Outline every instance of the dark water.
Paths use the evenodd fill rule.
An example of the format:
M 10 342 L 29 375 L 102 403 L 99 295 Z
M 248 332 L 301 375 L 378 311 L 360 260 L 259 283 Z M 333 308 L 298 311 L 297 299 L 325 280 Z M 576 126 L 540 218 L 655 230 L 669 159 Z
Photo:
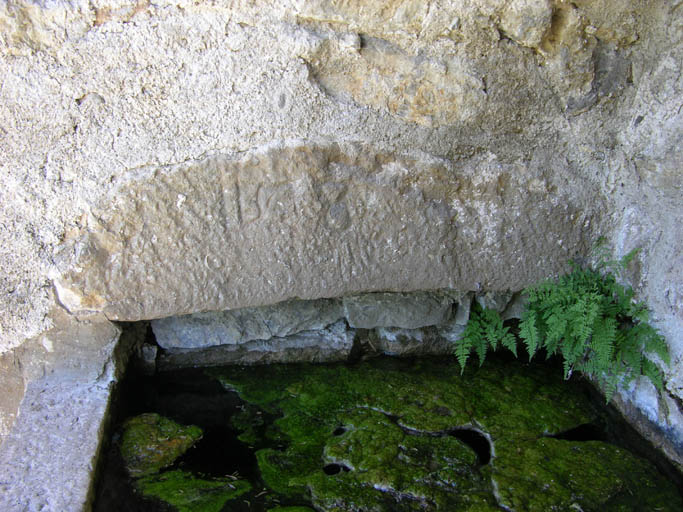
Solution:
M 113 408 L 110 438 L 100 462 L 94 510 L 98 512 L 123 511 L 173 511 L 173 507 L 160 501 L 143 497 L 135 488 L 125 469 L 119 450 L 122 423 L 128 418 L 147 412 L 156 412 L 182 424 L 200 425 L 204 432 L 203 438 L 175 462 L 171 469 L 181 469 L 207 477 L 224 477 L 229 475 L 250 480 L 253 490 L 226 504 L 223 510 L 237 511 L 265 511 L 277 505 L 311 505 L 309 503 L 278 498 L 266 490 L 260 477 L 254 452 L 267 446 L 251 446 L 237 439 L 238 432 L 229 427 L 231 416 L 246 406 L 236 393 L 226 390 L 202 369 L 189 369 L 145 375 L 132 368 L 118 386 Z M 670 463 L 661 457 L 623 421 L 619 421 L 617 413 L 604 405 L 604 399 L 586 383 L 574 382 L 572 390 L 589 395 L 598 413 L 595 421 L 551 436 L 557 439 L 576 441 L 600 440 L 618 445 L 652 461 L 667 478 L 676 482 L 683 489 L 681 476 Z M 491 458 L 491 447 L 486 437 L 474 429 L 456 428 L 443 434 L 456 437 L 474 450 L 480 466 L 488 464 Z M 329 464 L 322 469 L 328 476 L 349 470 L 341 464 Z M 385 364 L 392 367 L 410 365 L 412 361 L 387 358 Z M 490 357 L 506 359 L 506 364 L 526 365 L 503 354 L 497 354 Z M 263 412 L 263 430 L 275 418 Z M 333 435 L 345 434 L 342 426 Z
M 210 478 L 232 476 L 249 480 L 253 485 L 253 490 L 239 498 L 237 503 L 231 501 L 225 510 L 236 511 L 264 511 L 276 505 L 271 498 L 267 501 L 254 454 L 255 450 L 266 446 L 251 447 L 237 439 L 239 432 L 229 427 L 231 416 L 240 411 L 244 404 L 237 394 L 226 390 L 214 379 L 207 376 L 203 369 L 186 369 L 147 376 L 130 370 L 119 386 L 114 407 L 111 440 L 105 454 L 100 476 L 98 480 L 94 510 L 98 512 L 145 511 L 151 512 L 174 511 L 173 507 L 159 500 L 147 498 L 135 490 L 132 480 L 128 475 L 119 451 L 122 425 L 126 419 L 147 412 L 156 412 L 181 424 L 192 424 L 203 428 L 203 438 L 167 469 L 180 469 Z M 281 505 L 306 505 L 302 502 L 281 499 Z M 266 416 L 263 428 L 274 419 Z

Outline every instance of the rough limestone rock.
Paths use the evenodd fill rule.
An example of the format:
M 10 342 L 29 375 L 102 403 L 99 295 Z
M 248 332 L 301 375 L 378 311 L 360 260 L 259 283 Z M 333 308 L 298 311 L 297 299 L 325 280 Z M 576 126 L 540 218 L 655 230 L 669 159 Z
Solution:
M 48 377 L 31 381 L 24 397 L 21 412 L 13 430 L 4 442 L 0 451 L 0 509 L 8 511 L 31 510 L 84 510 L 89 508 L 90 492 L 94 468 L 99 454 L 100 439 L 104 426 L 103 421 L 109 401 L 111 379 L 103 379 L 98 382 L 86 382 L 76 379 Z
M 69 342 L 76 344 L 91 344 L 89 358 L 85 360 L 83 351 L 75 361 L 47 365 L 43 363 L 40 368 L 27 370 L 41 375 L 29 379 L 14 427 L 0 445 L 0 511 L 64 510 L 89 510 L 91 506 L 93 474 L 97 463 L 110 402 L 112 385 L 119 377 L 125 365 L 125 343 L 119 343 L 119 331 L 108 322 L 84 321 L 72 329 L 63 327 L 58 332 L 70 331 L 72 338 Z M 55 343 L 62 341 L 51 331 L 50 336 Z M 46 335 L 43 339 L 45 345 L 49 346 Z
M 273 337 L 284 337 L 303 331 L 320 330 L 338 321 L 344 314 L 341 300 L 320 299 L 311 301 L 289 301 L 273 305 L 256 308 L 244 308 L 230 311 L 199 313 L 180 317 L 170 317 L 152 321 L 151 323 L 158 345 L 165 349 L 185 349 L 200 348 L 226 344 L 235 345 L 254 340 L 267 340 Z
M 254 340 L 236 344 L 219 345 L 201 349 L 170 349 L 159 355 L 156 366 L 162 371 L 168 369 L 199 366 L 217 366 L 233 364 L 243 365 L 298 362 L 305 361 L 320 363 L 321 362 L 344 361 L 348 359 L 353 347 L 355 332 L 347 327 L 346 322 L 342 320 L 323 329 L 314 331 L 304 331 L 285 337 L 275 337 L 265 340 Z
M 73 313 L 101 311 L 110 319 L 130 321 L 214 310 L 263 305 L 295 297 L 306 299 L 341 296 L 369 290 L 414 290 L 449 287 L 518 289 L 543 277 L 540 268 L 559 270 L 577 247 L 584 247 L 600 227 L 600 200 L 587 196 L 579 179 L 568 188 L 560 186 L 545 169 L 519 169 L 486 156 L 476 168 L 457 168 L 449 161 L 427 157 L 389 154 L 363 144 L 295 142 L 248 153 L 237 158 L 218 156 L 194 163 L 143 170 L 121 183 L 108 202 L 93 211 L 84 229 L 63 245 L 59 258 L 66 271 L 55 283 L 60 302 Z M 515 273 L 508 272 L 503 262 L 516 259 Z
M 542 42 L 545 35 L 551 27 L 553 8 L 552 2 L 548 0 L 513 0 L 505 5 L 501 15 L 500 28 L 505 35 L 519 44 L 532 48 L 538 48 Z
M 500 313 L 505 311 L 513 295 L 513 293 L 509 291 L 505 292 L 488 292 L 476 296 L 475 299 L 481 307 L 494 310 Z

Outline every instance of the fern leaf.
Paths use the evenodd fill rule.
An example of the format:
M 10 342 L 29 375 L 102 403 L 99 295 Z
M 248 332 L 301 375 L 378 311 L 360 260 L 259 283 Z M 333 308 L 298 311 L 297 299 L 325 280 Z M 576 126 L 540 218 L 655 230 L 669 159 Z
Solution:
M 618 385 L 618 377 L 614 375 L 610 375 L 602 379 L 603 389 L 606 399 L 606 403 L 609 403 L 612 398 L 616 392 Z
M 484 337 L 493 350 L 496 350 L 500 338 L 502 337 L 503 325 L 502 319 L 497 311 L 489 309 L 484 309 L 482 312 L 482 322 L 484 326 Z
M 648 325 L 647 327 L 648 333 L 645 337 L 644 350 L 647 352 L 652 352 L 658 355 L 662 360 L 662 361 L 668 365 L 670 364 L 670 356 L 667 344 L 663 337 L 659 333 L 657 330 Z
M 653 362 L 648 359 L 643 360 L 642 374 L 647 376 L 650 380 L 660 392 L 663 390 L 663 381 L 661 373 L 659 369 Z
M 502 337 L 501 342 L 502 346 L 506 348 L 512 352 L 518 358 L 517 349 L 517 343 L 515 338 L 513 334 L 506 332 L 504 336 Z
M 548 328 L 546 335 L 546 343 L 554 345 L 567 335 L 568 318 L 564 311 L 553 311 L 548 317 L 546 321 Z
M 591 341 L 590 347 L 594 355 L 595 361 L 598 369 L 606 370 L 608 367 L 613 355 L 613 351 L 616 335 L 616 320 L 612 318 L 604 318 L 600 317 L 594 323 L 593 333 Z
M 467 325 L 462 338 L 456 342 L 455 348 L 454 352 L 459 364 L 461 367 L 461 374 L 464 373 L 465 366 L 471 352 L 476 334 L 472 332 L 467 333 L 472 320 Z M 469 330 L 473 332 L 474 329 Z
M 574 371 L 579 371 L 596 379 L 603 388 L 609 402 L 621 381 L 628 382 L 640 375 L 646 375 L 660 389 L 662 385 L 662 377 L 659 368 L 646 354 L 655 355 L 668 365 L 670 360 L 667 344 L 662 336 L 649 323 L 649 310 L 643 303 L 634 301 L 633 289 L 620 283 L 617 278 L 638 253 L 636 249 L 618 260 L 610 260 L 608 250 L 603 240 L 594 248 L 593 256 L 599 258 L 593 268 L 582 268 L 577 262 L 570 262 L 573 271 L 554 280 L 548 279 L 523 291 L 528 304 L 520 323 L 520 336 L 531 359 L 540 348 L 545 348 L 548 357 L 558 353 L 562 355 L 564 376 L 569 379 Z M 454 352 L 463 370 L 473 349 L 482 364 L 490 346 L 494 351 L 500 344 L 517 355 L 517 340 L 509 331 L 496 311 L 483 309 L 475 304 L 463 337 L 455 347 Z
M 482 366 L 485 360 L 488 347 L 487 339 L 483 338 L 479 338 L 475 343 L 475 350 L 479 359 L 480 366 Z
M 523 313 L 520 325 L 520 336 L 526 346 L 530 361 L 531 360 L 539 346 L 539 339 L 538 330 L 536 326 L 536 312 L 528 310 Z

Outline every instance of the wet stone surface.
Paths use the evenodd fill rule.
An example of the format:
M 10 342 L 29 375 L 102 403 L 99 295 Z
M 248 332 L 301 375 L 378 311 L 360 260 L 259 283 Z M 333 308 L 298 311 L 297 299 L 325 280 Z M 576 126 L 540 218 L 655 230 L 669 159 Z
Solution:
M 129 419 L 124 425 L 123 435 L 121 443 L 121 453 L 130 476 L 139 477 L 156 473 L 163 468 L 171 464 L 201 438 L 202 434 L 201 429 L 195 426 L 182 426 L 171 420 L 154 413 L 146 413 Z
M 624 510 L 682 510 L 683 504 L 673 481 L 619 442 L 622 437 L 580 382 L 564 382 L 556 368 L 542 364 L 529 364 L 493 357 L 481 369 L 471 365 L 462 376 L 456 362 L 447 358 L 403 360 L 382 357 L 353 364 L 309 364 L 214 368 L 129 378 L 124 385 L 119 427 L 115 432 L 99 487 L 95 510 L 138 510 L 303 512 L 308 511 L 351 511 Z M 138 478 L 126 469 L 126 429 L 137 420 L 125 420 L 152 411 L 181 425 L 198 425 L 203 437 L 170 464 Z

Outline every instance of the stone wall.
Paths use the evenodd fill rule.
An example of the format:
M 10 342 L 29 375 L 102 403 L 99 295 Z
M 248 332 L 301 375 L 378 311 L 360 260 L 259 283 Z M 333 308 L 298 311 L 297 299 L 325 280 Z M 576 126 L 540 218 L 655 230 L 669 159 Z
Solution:
M 585 253 L 600 233 L 607 236 L 617 257 L 641 246 L 631 279 L 671 346 L 672 364 L 666 370 L 668 395 L 657 398 L 641 386 L 623 398 L 648 418 L 673 429 L 683 393 L 683 219 L 681 206 L 681 114 L 682 10 L 680 2 L 584 0 L 324 1 L 221 0 L 216 2 L 97 0 L 50 1 L 8 0 L 0 4 L 0 206 L 0 380 L 13 389 L 0 404 L 0 436 L 8 433 L 24 389 L 35 379 L 81 367 L 102 375 L 112 357 L 99 343 L 80 336 L 83 326 L 97 326 L 107 339 L 107 321 L 145 319 L 271 304 L 290 299 L 318 299 L 381 291 L 402 292 L 448 288 L 479 293 L 513 291 L 565 269 L 568 258 Z

